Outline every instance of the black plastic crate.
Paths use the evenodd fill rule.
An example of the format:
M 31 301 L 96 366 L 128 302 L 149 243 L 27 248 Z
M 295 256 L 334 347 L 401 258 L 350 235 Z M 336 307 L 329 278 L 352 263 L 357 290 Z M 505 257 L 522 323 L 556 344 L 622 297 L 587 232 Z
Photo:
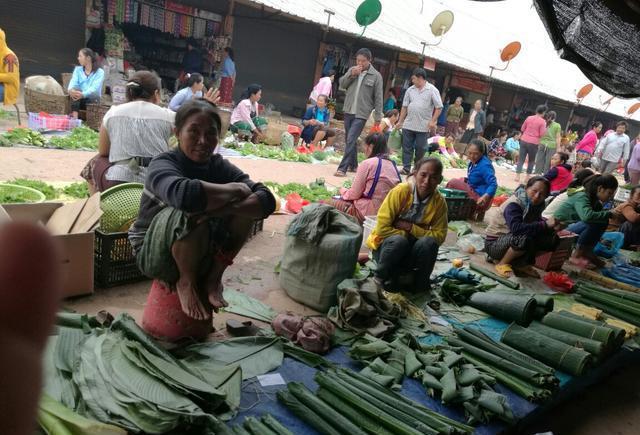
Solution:
M 94 278 L 96 287 L 105 288 L 148 279 L 139 271 L 133 251 L 128 239 L 128 233 L 124 232 L 110 233 L 105 233 L 99 230 L 95 230 L 94 271 Z
M 264 219 L 257 219 L 259 220 L 255 220 L 252 230 L 249 236 L 249 239 L 253 238 L 258 232 L 263 231 Z

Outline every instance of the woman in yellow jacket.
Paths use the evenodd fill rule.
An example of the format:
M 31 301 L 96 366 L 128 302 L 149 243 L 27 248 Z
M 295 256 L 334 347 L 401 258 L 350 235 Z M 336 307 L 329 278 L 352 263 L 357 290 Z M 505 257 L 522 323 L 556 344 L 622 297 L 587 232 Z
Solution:
M 401 183 L 390 191 L 378 211 L 377 224 L 367 240 L 367 246 L 373 250 L 373 256 L 377 263 L 375 279 L 377 285 L 386 290 L 398 290 L 390 287 L 398 272 L 410 270 L 414 273 L 413 290 L 419 292 L 430 291 L 430 276 L 433 271 L 439 247 L 445 240 L 448 223 L 446 202 L 437 189 L 443 178 L 443 166 L 440 160 L 433 158 L 423 158 L 416 165 L 409 182 Z
M 20 81 L 18 59 L 11 49 L 7 46 L 5 32 L 0 28 L 0 100 L 6 105 L 12 105 L 16 104 L 19 90 L 19 79 Z

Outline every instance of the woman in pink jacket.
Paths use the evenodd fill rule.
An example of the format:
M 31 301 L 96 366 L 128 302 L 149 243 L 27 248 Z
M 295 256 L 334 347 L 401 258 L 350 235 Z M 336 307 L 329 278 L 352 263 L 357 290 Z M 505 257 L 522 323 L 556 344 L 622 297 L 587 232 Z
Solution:
M 319 80 L 311 92 L 309 97 L 309 101 L 306 107 L 316 106 L 318 95 L 325 95 L 331 97 L 333 84 L 335 78 L 336 70 L 329 70 L 327 74 L 321 78 Z
M 533 171 L 535 163 L 535 159 L 540 141 L 540 138 L 546 133 L 547 125 L 544 117 L 548 107 L 544 105 L 539 105 L 536 109 L 536 114 L 526 118 L 521 128 L 522 134 L 520 141 L 519 159 L 517 165 L 515 181 L 519 182 L 525 160 L 528 156 L 527 173 L 526 182 L 531 175 Z
M 384 134 L 374 133 L 366 136 L 364 149 L 367 159 L 359 165 L 352 185 L 349 189 L 341 188 L 339 196 L 324 202 L 353 217 L 354 217 L 362 224 L 367 216 L 377 215 L 378 211 L 388 192 L 402 181 L 400 174 L 394 162 L 389 159 L 386 138 Z
M 591 126 L 591 130 L 587 132 L 576 146 L 576 155 L 575 168 L 580 167 L 580 163 L 585 160 L 588 160 L 592 157 L 598 142 L 598 134 L 602 131 L 603 125 L 600 121 L 594 121 Z

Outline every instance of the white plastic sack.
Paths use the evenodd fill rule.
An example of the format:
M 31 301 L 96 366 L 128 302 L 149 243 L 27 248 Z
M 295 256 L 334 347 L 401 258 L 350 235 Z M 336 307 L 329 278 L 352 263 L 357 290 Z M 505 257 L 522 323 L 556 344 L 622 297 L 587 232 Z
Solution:
M 62 87 L 53 77 L 49 76 L 30 76 L 25 79 L 25 88 L 28 89 L 48 94 L 60 96 L 64 95 L 64 91 Z

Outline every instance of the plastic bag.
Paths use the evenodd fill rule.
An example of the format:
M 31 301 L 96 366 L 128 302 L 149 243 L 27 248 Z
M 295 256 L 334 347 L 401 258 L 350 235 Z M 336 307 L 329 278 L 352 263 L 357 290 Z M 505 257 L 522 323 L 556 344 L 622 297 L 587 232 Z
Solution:
M 480 234 L 471 233 L 458 238 L 457 245 L 463 252 L 467 252 L 472 254 L 478 251 L 481 251 L 484 247 L 484 239 Z
M 292 134 L 288 132 L 283 132 L 281 136 L 281 142 L 280 144 L 282 149 L 293 149 L 294 147 L 294 138 Z
M 567 274 L 559 272 L 547 272 L 544 277 L 543 280 L 548 286 L 557 291 L 565 293 L 572 293 L 574 282 L 569 278 Z
M 492 202 L 492 206 L 494 206 L 498 207 L 502 205 L 509 197 L 510 196 L 506 194 L 502 194 L 493 198 Z
M 600 240 L 594 249 L 594 254 L 607 258 L 611 258 L 617 254 L 622 247 L 624 243 L 624 234 L 620 232 L 605 232 Z
M 309 201 L 305 200 L 297 193 L 291 193 L 286 195 L 285 199 L 286 203 L 286 210 L 292 213 L 297 214 L 301 211 L 303 207 L 309 204 Z
M 396 129 L 395 129 L 390 132 L 387 142 L 388 147 L 391 149 L 396 150 L 400 150 L 402 146 L 402 135 L 400 131 Z

